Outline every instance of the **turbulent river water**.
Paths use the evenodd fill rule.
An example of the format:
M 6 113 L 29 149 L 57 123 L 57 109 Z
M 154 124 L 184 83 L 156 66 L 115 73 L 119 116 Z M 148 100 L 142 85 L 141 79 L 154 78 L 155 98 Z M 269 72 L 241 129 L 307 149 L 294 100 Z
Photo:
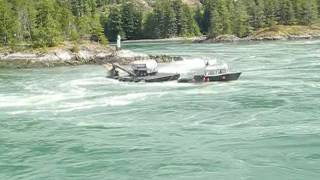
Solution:
M 226 62 L 234 69 L 244 72 L 238 81 L 227 83 L 197 84 L 179 84 L 174 82 L 149 84 L 120 83 L 116 81 L 106 79 L 104 69 L 99 66 L 64 67 L 48 69 L 0 70 L 0 179 L 7 180 L 80 179 L 91 180 L 112 179 L 117 180 L 170 179 L 174 180 L 245 179 L 302 179 L 318 179 L 320 175 L 320 41 L 294 41 L 260 42 L 228 44 L 195 44 L 172 42 L 145 42 L 124 44 L 125 49 L 152 54 L 164 54 L 184 56 L 184 61 L 161 66 L 159 70 L 185 73 L 198 66 L 203 65 L 203 58 Z

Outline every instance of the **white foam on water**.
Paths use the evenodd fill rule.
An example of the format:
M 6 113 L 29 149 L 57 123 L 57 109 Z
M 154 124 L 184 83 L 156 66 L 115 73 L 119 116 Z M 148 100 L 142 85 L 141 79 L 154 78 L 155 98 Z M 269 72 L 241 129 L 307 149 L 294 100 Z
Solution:
M 65 99 L 65 96 L 62 94 L 50 94 L 48 95 L 38 95 L 26 97 L 20 96 L 5 96 L 1 97 L 1 99 L 0 108 L 7 107 L 16 107 L 29 106 L 33 106 L 49 104 L 60 101 Z
M 142 86 L 149 87 L 161 87 L 173 89 L 172 88 L 186 87 L 190 87 L 195 86 L 195 84 L 189 83 L 179 83 L 176 81 L 171 81 L 169 82 L 150 83 L 145 83 L 141 84 Z
M 294 45 L 303 45 L 316 44 L 320 44 L 320 41 L 318 40 L 304 40 L 302 41 L 288 41 L 287 44 Z
M 73 87 L 85 86 L 92 85 L 103 85 L 107 83 L 106 78 L 102 77 L 95 77 L 93 78 L 88 78 L 82 79 L 72 80 L 72 81 L 67 83 L 67 85 L 69 85 Z
M 58 109 L 59 112 L 73 112 L 71 111 L 90 109 L 98 107 L 109 107 L 126 106 L 131 104 L 135 102 L 143 101 L 150 96 L 155 97 L 160 96 L 164 94 L 164 92 L 155 92 L 153 93 L 135 93 L 120 95 L 114 96 L 104 97 L 94 100 L 90 100 L 78 102 L 71 102 L 65 103 L 59 106 Z
M 96 127 L 109 128 L 119 128 L 128 127 L 128 123 L 117 123 L 113 122 L 109 123 L 94 122 L 90 121 L 92 122 L 80 122 L 76 124 L 77 126 L 82 127 L 89 127 L 87 128 L 94 127 L 92 128 Z

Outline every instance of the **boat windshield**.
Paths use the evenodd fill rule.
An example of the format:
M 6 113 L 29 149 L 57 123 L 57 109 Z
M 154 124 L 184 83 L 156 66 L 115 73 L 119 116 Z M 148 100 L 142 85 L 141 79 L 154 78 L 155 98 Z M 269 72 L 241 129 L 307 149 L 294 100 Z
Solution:
M 225 64 L 221 65 L 209 66 L 206 68 L 206 74 L 210 75 L 223 74 L 227 73 L 228 71 L 228 66 Z

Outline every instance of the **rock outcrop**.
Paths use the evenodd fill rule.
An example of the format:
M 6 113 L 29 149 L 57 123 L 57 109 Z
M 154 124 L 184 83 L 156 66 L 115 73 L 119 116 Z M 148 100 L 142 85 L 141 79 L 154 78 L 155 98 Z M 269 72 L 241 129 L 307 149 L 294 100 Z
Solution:
M 159 63 L 163 63 L 181 60 L 183 59 L 180 57 L 174 57 L 165 55 L 161 55 L 157 56 L 137 53 L 127 50 L 116 51 L 111 48 L 106 48 L 98 45 L 92 44 L 88 44 L 86 45 L 80 45 L 78 51 L 75 52 L 73 48 L 69 47 L 61 47 L 47 50 L 47 52 L 6 52 L 0 53 L 0 68 L 37 68 L 46 67 L 67 66 L 71 66 L 89 64 L 97 64 L 99 65 L 109 63 L 129 64 L 134 61 L 139 60 L 155 59 Z
M 320 38 L 320 27 L 316 26 L 299 26 L 297 25 L 293 26 L 289 26 L 277 25 L 277 26 L 266 28 L 261 29 L 244 38 L 238 38 L 237 36 L 231 35 L 221 35 L 214 38 L 207 37 L 207 38 L 200 40 L 196 40 L 193 42 L 198 43 L 211 43 L 228 42 L 249 41 L 263 41 L 284 40 L 290 40 L 311 39 L 315 39 Z
M 242 39 L 234 35 L 221 35 L 219 36 L 215 37 L 217 38 L 213 38 L 207 37 L 209 38 L 201 39 L 194 42 L 201 43 L 210 43 L 225 42 L 234 42 L 239 41 Z

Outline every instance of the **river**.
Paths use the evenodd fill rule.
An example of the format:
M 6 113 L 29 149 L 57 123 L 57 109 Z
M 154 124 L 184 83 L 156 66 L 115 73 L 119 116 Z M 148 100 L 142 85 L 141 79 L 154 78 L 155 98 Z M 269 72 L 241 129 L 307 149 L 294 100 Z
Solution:
M 124 43 L 125 49 L 152 54 L 164 54 L 184 56 L 187 60 L 160 67 L 162 71 L 186 72 L 202 63 L 202 59 L 213 59 L 226 62 L 234 69 L 244 72 L 238 81 L 227 83 L 197 84 L 178 84 L 174 82 L 149 84 L 120 83 L 116 81 L 106 79 L 104 69 L 99 66 L 62 67 L 49 69 L 0 70 L 0 179 L 7 180 L 79 179 L 92 180 L 110 179 L 123 180 L 140 180 L 144 179 L 165 180 L 197 180 L 220 179 L 226 180 L 243 179 L 249 180 L 264 179 L 319 179 L 320 172 L 320 40 L 290 41 L 207 44 L 196 44 L 173 42 Z

